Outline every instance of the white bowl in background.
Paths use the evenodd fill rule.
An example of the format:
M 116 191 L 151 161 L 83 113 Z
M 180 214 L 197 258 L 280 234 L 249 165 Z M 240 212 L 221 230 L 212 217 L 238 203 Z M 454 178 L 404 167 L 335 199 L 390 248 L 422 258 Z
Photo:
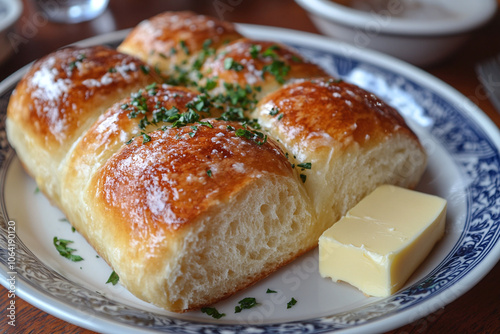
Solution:
M 20 18 L 22 11 L 23 6 L 20 0 L 0 0 L 0 64 L 4 61 L 11 55 L 13 50 L 8 34 L 10 30 L 15 23 Z
M 360 47 L 374 49 L 399 58 L 418 66 L 427 66 L 441 61 L 459 49 L 468 38 L 473 31 L 486 23 L 493 17 L 497 8 L 497 0 L 339 0 L 335 1 L 327 0 L 295 0 L 298 4 L 306 10 L 319 30 L 324 34 Z

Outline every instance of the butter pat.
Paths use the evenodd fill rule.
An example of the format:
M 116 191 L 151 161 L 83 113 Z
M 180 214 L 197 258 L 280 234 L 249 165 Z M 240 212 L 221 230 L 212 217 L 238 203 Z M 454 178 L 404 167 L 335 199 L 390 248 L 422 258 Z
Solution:
M 319 269 L 321 277 L 329 277 L 336 281 L 344 281 L 356 287 L 368 295 L 381 297 L 388 296 L 400 289 L 429 253 L 435 244 L 445 234 L 446 200 L 438 197 L 421 193 L 390 185 L 383 185 L 367 196 L 348 212 L 344 217 L 323 233 L 319 240 Z

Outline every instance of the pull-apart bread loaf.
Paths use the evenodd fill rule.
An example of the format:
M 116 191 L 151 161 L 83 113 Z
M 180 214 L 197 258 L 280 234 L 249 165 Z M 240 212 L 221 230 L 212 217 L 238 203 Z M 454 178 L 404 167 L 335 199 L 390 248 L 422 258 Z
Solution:
M 168 12 L 142 23 L 131 32 L 117 51 L 102 46 L 62 49 L 37 61 L 20 82 L 10 101 L 7 118 L 7 135 L 28 173 L 35 178 L 41 190 L 64 212 L 71 223 L 119 275 L 121 284 L 139 298 L 171 311 L 180 312 L 210 305 L 252 284 L 316 246 L 320 234 L 366 194 L 384 182 L 413 188 L 425 169 L 425 154 L 417 138 L 397 112 L 372 94 L 353 85 L 330 78 L 321 68 L 305 59 L 292 49 L 279 43 L 251 40 L 240 35 L 231 24 L 188 12 L 174 13 Z

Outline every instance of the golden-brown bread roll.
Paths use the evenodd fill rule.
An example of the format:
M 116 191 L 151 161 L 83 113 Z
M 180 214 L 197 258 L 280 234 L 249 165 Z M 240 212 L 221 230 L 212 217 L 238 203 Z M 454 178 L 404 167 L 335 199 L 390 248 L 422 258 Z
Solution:
M 315 207 L 315 211 L 321 223 L 317 226 L 323 230 L 335 222 L 363 197 L 379 185 L 386 183 L 412 188 L 416 186 L 426 166 L 426 154 L 417 137 L 410 129 L 397 111 L 372 94 L 354 85 L 329 78 L 311 80 L 302 80 L 288 85 L 268 95 L 260 101 L 253 115 L 270 136 L 278 140 L 293 157 L 295 168 L 301 175 L 306 189 Z
M 203 62 L 205 54 L 201 51 L 217 48 L 221 45 L 242 37 L 236 30 L 233 24 L 225 21 L 187 11 L 181 12 L 164 12 L 142 22 L 133 29 L 118 48 L 119 51 L 135 56 L 149 64 L 163 75 L 170 76 L 191 68 L 197 59 Z
M 63 172 L 63 206 L 68 218 L 118 274 L 123 285 L 138 297 L 170 310 L 179 312 L 208 305 L 253 283 L 317 245 L 317 238 L 309 235 L 313 221 L 307 197 L 297 182 L 289 162 L 279 147 L 273 140 L 261 137 L 235 122 L 228 122 L 207 118 L 183 127 L 165 127 L 163 121 L 140 129 L 142 117 L 152 120 L 155 114 L 178 108 L 178 114 L 189 112 L 189 106 L 199 95 L 188 89 L 163 85 L 151 91 L 144 90 L 116 104 L 100 117 L 76 145 Z M 145 109 L 146 113 L 134 118 L 134 112 Z M 143 103 L 138 110 L 134 104 L 134 100 Z M 137 135 L 143 131 L 148 135 Z
M 308 61 L 293 49 L 280 43 L 265 41 L 261 41 L 244 38 L 232 42 L 217 49 L 216 54 L 205 62 L 201 70 L 202 75 L 201 86 L 206 86 L 207 81 L 211 80 L 217 83 L 217 88 L 210 92 L 214 94 L 221 93 L 225 94 L 236 86 L 245 88 L 250 87 L 257 100 L 278 88 L 289 80 L 294 79 L 321 77 L 329 75 L 317 65 Z
M 242 38 L 231 24 L 188 12 L 175 13 L 167 12 L 142 23 L 121 43 L 120 50 L 143 59 L 149 66 L 138 59 L 104 47 L 62 49 L 36 62 L 19 84 L 9 104 L 7 116 L 7 136 L 27 171 L 34 176 L 41 190 L 66 214 L 68 219 L 119 275 L 121 283 L 137 297 L 171 311 L 181 312 L 209 305 L 255 282 L 317 245 L 318 237 L 330 224 L 377 184 L 388 183 L 411 187 L 417 183 L 425 167 L 425 154 L 417 139 L 396 111 L 371 94 L 355 86 L 323 77 L 326 73 L 285 45 Z M 169 76 L 167 82 L 191 87 L 161 84 L 152 67 Z M 249 114 L 261 97 L 258 109 Z
M 64 158 L 76 139 L 93 123 L 96 118 L 115 102 L 144 86 L 157 80 L 152 76 L 144 63 L 137 59 L 103 46 L 85 48 L 71 47 L 62 49 L 38 60 L 19 83 L 10 100 L 8 108 L 6 129 L 10 142 L 28 171 L 35 179 L 40 189 L 50 197 L 56 204 L 59 200 L 59 185 L 58 170 Z

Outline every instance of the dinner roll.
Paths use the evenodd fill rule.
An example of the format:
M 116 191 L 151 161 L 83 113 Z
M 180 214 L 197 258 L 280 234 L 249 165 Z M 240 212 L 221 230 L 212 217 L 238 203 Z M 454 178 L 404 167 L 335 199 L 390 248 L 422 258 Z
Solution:
M 143 21 L 132 30 L 118 48 L 119 51 L 135 56 L 152 66 L 158 72 L 168 77 L 174 76 L 176 79 L 187 70 L 190 70 L 196 61 L 203 62 L 210 52 L 223 44 L 242 37 L 236 30 L 233 24 L 203 15 L 199 15 L 189 11 L 165 12 Z
M 352 84 L 330 78 L 303 80 L 288 85 L 268 95 L 260 101 L 253 115 L 270 135 L 281 143 L 290 154 L 295 168 L 315 206 L 315 211 L 321 223 L 316 226 L 323 230 L 335 222 L 362 198 L 381 184 L 387 183 L 411 188 L 416 186 L 426 166 L 426 154 L 418 139 L 397 111 L 372 94 Z
M 103 46 L 85 48 L 70 47 L 59 50 L 36 61 L 19 83 L 10 100 L 7 112 L 6 130 L 10 143 L 31 175 L 35 178 L 40 190 L 47 194 L 54 202 L 58 203 L 60 194 L 58 172 L 64 158 L 75 140 L 112 104 L 143 86 L 159 80 L 148 72 L 144 63 L 132 57 Z
M 219 48 L 214 56 L 210 58 L 204 63 L 201 72 L 202 76 L 201 87 L 211 80 L 217 83 L 217 87 L 210 93 L 215 94 L 219 93 L 226 94 L 238 87 L 249 89 L 257 100 L 278 88 L 291 79 L 310 78 L 328 76 L 326 72 L 317 65 L 307 60 L 291 48 L 281 43 L 244 38 L 232 42 Z

